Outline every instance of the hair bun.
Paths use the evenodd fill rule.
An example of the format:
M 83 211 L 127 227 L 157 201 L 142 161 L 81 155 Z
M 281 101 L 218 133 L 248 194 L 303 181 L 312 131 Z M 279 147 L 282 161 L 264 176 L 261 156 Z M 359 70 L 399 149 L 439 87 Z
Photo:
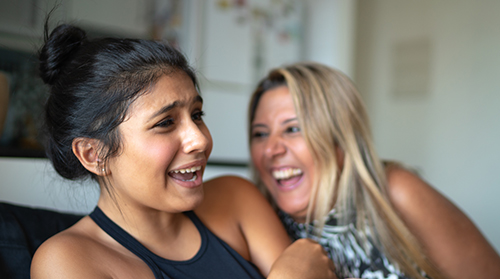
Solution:
M 70 61 L 72 56 L 87 39 L 86 33 L 80 28 L 65 24 L 57 26 L 51 33 L 49 37 L 48 34 L 47 26 L 45 30 L 46 34 L 45 43 L 39 53 L 40 69 L 40 76 L 45 83 L 51 85 L 56 81 L 65 65 Z

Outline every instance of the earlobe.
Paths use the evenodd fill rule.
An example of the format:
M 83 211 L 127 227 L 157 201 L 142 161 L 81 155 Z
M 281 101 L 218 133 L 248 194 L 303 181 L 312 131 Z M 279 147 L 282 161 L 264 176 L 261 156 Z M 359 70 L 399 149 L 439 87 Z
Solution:
M 72 143 L 72 150 L 75 155 L 79 160 L 82 165 L 89 171 L 97 175 L 103 176 L 107 174 L 104 164 L 99 156 L 99 141 L 95 139 L 83 138 L 75 138 Z

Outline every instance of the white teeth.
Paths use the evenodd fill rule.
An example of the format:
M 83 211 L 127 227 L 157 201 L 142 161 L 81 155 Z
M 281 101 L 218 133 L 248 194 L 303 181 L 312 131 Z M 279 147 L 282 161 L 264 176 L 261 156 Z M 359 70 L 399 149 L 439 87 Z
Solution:
M 201 166 L 196 166 L 198 167 L 194 167 L 185 169 L 181 169 L 172 171 L 172 172 L 176 173 L 180 173 L 179 172 L 183 174 L 186 173 L 190 173 L 195 172 L 201 170 Z
M 277 170 L 272 172 L 273 177 L 278 180 L 287 179 L 288 179 L 295 176 L 300 175 L 302 174 L 302 170 L 297 168 L 296 169 L 288 168 L 289 169 Z

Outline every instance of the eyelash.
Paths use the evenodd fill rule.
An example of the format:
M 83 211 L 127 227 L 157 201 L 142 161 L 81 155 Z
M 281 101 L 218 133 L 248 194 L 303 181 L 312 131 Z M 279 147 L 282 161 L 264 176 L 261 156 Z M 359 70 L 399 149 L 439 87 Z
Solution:
M 253 133 L 252 134 L 252 138 L 261 138 L 267 135 L 267 133 L 263 132 L 255 132 Z
M 199 121 L 203 120 L 204 115 L 205 117 L 205 112 L 201 110 L 198 111 L 196 111 L 192 116 L 192 118 L 194 121 L 201 120 Z
M 174 118 L 170 117 L 167 117 L 155 125 L 155 127 L 166 128 L 167 128 L 174 124 Z M 201 111 L 195 111 L 197 112 L 193 113 L 191 117 L 193 121 L 203 121 L 203 117 L 205 114 L 205 112 L 200 110 Z
M 285 129 L 285 133 L 299 133 L 301 131 L 300 127 L 296 126 L 292 126 Z M 268 133 L 264 132 L 257 131 L 252 133 L 252 138 L 260 138 L 264 137 L 268 135 Z
M 292 127 L 288 127 L 286 130 L 286 132 L 292 133 L 296 133 L 301 131 L 300 127 L 296 126 L 290 126 Z
M 173 125 L 174 119 L 170 117 L 169 117 L 167 118 L 166 118 L 161 121 L 155 125 L 155 127 L 166 128 L 171 127 L 169 126 Z

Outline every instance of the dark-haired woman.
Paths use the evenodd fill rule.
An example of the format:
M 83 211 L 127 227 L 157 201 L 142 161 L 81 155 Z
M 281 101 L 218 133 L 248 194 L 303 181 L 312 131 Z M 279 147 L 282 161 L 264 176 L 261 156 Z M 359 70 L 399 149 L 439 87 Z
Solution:
M 47 153 L 58 173 L 67 179 L 82 179 L 90 177 L 99 183 L 101 191 L 96 210 L 73 226 L 46 241 L 37 251 L 33 259 L 31 272 L 32 278 L 260 278 L 330 278 L 334 275 L 329 261 L 319 245 L 307 241 L 297 242 L 287 248 L 289 241 L 277 217 L 265 200 L 251 184 L 240 178 L 223 177 L 202 184 L 202 175 L 212 147 L 211 136 L 203 121 L 202 99 L 198 93 L 195 75 L 179 52 L 165 44 L 153 41 L 126 39 L 101 39 L 88 41 L 83 30 L 69 25 L 60 25 L 48 36 L 40 54 L 40 67 L 41 77 L 51 90 L 46 106 L 46 123 L 48 135 Z

